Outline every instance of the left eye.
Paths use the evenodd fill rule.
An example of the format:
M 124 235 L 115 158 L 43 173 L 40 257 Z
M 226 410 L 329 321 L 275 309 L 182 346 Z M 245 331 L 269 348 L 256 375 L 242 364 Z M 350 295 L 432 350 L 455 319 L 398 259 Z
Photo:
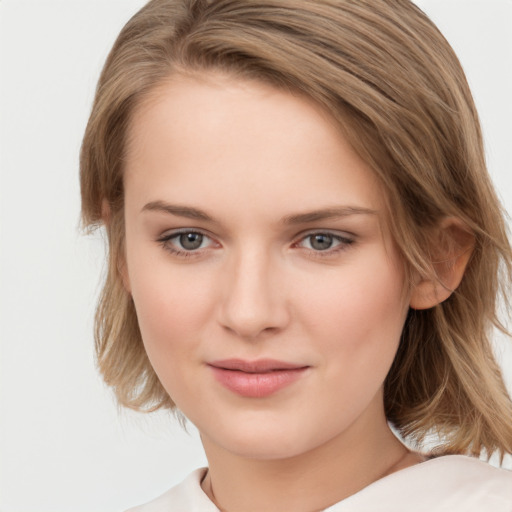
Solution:
M 336 235 L 328 233 L 314 233 L 309 235 L 308 235 L 301 240 L 298 245 L 304 248 L 319 252 L 322 251 L 328 251 L 326 250 L 337 248 L 341 245 L 349 245 L 353 240 Z

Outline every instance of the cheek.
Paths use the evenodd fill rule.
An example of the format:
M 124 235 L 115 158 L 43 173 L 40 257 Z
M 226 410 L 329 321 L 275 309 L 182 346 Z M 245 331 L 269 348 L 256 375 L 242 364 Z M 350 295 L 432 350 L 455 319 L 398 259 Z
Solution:
M 381 403 L 381 398 L 377 398 L 396 354 L 407 310 L 402 293 L 402 280 L 400 271 L 393 266 L 374 260 L 371 266 L 363 265 L 351 268 L 350 272 L 344 273 L 340 272 L 337 279 L 330 280 L 327 288 L 313 290 L 317 299 L 307 308 L 309 321 L 309 337 L 315 340 L 317 353 L 321 357 L 320 364 L 324 369 L 321 385 L 323 401 L 328 405 L 331 412 L 326 420 L 335 430 L 341 425 L 347 426 L 353 418 L 357 418 L 370 403 Z
M 333 274 L 330 279 L 323 280 L 324 287 L 314 283 L 309 283 L 309 293 L 303 309 L 305 317 L 309 318 L 309 328 L 317 333 L 317 338 L 322 340 L 326 349 L 326 354 L 341 353 L 355 364 L 363 366 L 369 361 L 378 362 L 378 357 L 385 357 L 386 361 L 392 360 L 397 347 L 408 307 L 402 294 L 403 274 L 397 265 L 382 257 L 362 260 L 356 265 L 347 266 L 347 272 L 341 271 Z
M 192 267 L 176 268 L 169 264 L 166 255 L 150 260 L 143 254 L 132 252 L 128 264 L 131 291 L 144 344 L 149 357 L 158 374 L 162 365 L 172 365 L 178 358 L 179 354 L 191 351 L 199 342 L 199 332 L 203 330 L 211 317 L 212 287 L 208 285 L 208 273 L 196 270 L 192 272 Z
M 132 294 L 135 302 L 140 323 L 146 327 L 158 331 L 163 329 L 165 333 L 169 334 L 170 326 L 174 326 L 174 330 L 188 330 L 198 322 L 207 307 L 208 298 L 191 285 L 181 286 L 179 280 L 173 279 L 159 279 L 155 283 L 149 279 L 145 280 L 140 284 L 133 287 Z
M 210 299 L 189 281 L 168 272 L 160 272 L 154 267 L 146 276 L 143 272 L 134 274 L 132 292 L 143 342 L 147 354 L 153 368 L 162 384 L 178 407 L 187 402 L 187 398 L 197 393 L 196 382 L 190 378 L 190 372 L 200 364 L 198 348 L 203 337 L 202 333 L 208 330 L 208 321 L 210 317 Z

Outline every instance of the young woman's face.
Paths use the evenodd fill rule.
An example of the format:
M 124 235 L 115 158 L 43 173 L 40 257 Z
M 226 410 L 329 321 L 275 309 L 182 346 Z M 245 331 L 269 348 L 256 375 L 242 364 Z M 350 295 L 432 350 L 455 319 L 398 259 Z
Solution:
M 386 226 L 383 193 L 368 166 L 354 153 L 326 114 L 308 100 L 261 84 L 212 75 L 194 78 L 177 77 L 161 87 L 133 118 L 126 162 L 126 285 L 133 297 L 144 343 L 152 365 L 171 398 L 200 431 L 204 442 L 239 455 L 261 458 L 285 458 L 304 453 L 338 437 L 357 425 L 384 424 L 382 385 L 393 360 L 408 308 L 402 266 Z

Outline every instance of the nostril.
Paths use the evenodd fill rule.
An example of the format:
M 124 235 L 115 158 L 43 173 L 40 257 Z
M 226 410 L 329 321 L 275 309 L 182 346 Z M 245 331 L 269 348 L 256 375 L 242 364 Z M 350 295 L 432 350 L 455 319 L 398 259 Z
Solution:
M 251 341 L 256 340 L 262 337 L 274 334 L 280 331 L 280 328 L 276 327 L 260 327 L 259 325 L 243 323 L 239 323 L 235 325 L 234 322 L 230 322 L 229 325 L 225 324 L 223 325 L 224 329 L 233 335 Z
M 224 288 L 218 304 L 219 312 L 219 323 L 228 331 L 248 340 L 255 340 L 263 336 L 275 334 L 285 327 L 288 322 L 288 316 L 279 285 L 275 278 L 278 270 L 273 264 L 268 252 L 264 252 L 259 243 L 258 246 L 250 248 L 246 247 L 232 256 L 231 265 L 223 283 Z

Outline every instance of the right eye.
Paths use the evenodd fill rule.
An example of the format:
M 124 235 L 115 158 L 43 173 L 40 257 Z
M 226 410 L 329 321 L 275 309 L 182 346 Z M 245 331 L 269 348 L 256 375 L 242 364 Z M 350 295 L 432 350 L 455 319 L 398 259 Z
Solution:
M 180 230 L 182 231 L 166 234 L 158 239 L 165 249 L 174 254 L 187 256 L 206 248 L 213 246 L 214 242 L 210 237 L 200 232 L 192 230 Z

